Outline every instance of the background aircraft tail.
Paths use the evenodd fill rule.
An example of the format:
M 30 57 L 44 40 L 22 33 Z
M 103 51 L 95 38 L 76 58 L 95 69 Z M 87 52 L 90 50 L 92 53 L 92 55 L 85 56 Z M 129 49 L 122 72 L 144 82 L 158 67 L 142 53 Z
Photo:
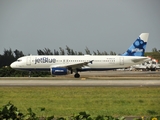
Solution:
M 125 53 L 122 54 L 122 56 L 144 56 L 145 51 L 147 43 L 148 37 L 149 37 L 149 33 L 141 33 L 137 39 L 135 41 L 128 49 Z

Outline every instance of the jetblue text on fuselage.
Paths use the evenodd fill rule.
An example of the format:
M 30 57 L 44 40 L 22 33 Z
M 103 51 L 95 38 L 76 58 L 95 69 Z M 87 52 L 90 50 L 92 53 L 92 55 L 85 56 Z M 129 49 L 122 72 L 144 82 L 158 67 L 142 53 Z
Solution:
M 56 59 L 54 58 L 42 57 L 40 58 L 36 58 L 35 60 L 35 64 L 40 63 L 55 63 L 56 61 Z

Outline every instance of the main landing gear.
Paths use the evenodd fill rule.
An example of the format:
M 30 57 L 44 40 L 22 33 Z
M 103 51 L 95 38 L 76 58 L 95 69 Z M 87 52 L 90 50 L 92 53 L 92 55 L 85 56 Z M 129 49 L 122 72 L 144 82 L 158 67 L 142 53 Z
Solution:
M 76 73 L 74 76 L 75 78 L 79 78 L 80 76 L 80 74 Z
M 75 72 L 73 73 L 75 73 L 74 76 L 75 78 L 79 78 L 80 76 L 79 72 L 78 74 L 78 69 L 71 69 L 71 73 Z

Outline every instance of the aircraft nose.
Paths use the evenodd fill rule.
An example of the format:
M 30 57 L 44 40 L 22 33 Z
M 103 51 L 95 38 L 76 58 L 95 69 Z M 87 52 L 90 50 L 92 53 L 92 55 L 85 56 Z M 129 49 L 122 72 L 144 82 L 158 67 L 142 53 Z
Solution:
M 14 62 L 10 65 L 11 68 L 15 68 L 16 66 Z

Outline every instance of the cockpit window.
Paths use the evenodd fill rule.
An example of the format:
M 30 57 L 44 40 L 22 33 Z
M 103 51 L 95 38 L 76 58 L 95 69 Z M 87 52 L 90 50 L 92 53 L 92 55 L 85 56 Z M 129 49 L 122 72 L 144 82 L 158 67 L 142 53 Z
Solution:
M 17 62 L 21 62 L 23 60 L 19 59 L 18 58 Z

